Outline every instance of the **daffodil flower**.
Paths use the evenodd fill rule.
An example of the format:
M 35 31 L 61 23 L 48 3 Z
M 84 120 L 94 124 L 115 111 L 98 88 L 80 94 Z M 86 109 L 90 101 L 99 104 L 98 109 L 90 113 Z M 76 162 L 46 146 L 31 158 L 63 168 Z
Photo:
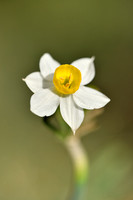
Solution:
M 31 98 L 30 103 L 30 108 L 33 113 L 41 117 L 53 115 L 60 104 L 60 111 L 62 116 L 65 121 L 71 128 L 74 133 L 80 126 L 84 118 L 84 113 L 83 109 L 89 109 L 87 110 L 97 109 L 102 107 L 106 105 L 110 100 L 107 96 L 96 90 L 85 86 L 91 82 L 95 75 L 94 61 L 94 57 L 90 58 L 82 58 L 75 61 L 70 64 L 64 64 L 62 65 L 51 57 L 51 54 L 45 53 L 40 60 L 40 72 L 34 72 L 28 75 L 24 80 L 31 91 L 34 93 Z

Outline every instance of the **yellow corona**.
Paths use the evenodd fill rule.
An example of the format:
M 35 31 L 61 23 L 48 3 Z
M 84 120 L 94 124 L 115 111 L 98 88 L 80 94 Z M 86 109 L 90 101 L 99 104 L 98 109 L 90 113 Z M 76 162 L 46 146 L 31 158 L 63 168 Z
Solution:
M 65 65 L 61 65 L 57 68 L 56 69 L 54 75 L 53 82 L 57 91 L 62 94 L 72 94 L 76 92 L 79 88 L 81 81 L 81 74 L 80 70 L 73 66 L 72 65 L 64 64 Z

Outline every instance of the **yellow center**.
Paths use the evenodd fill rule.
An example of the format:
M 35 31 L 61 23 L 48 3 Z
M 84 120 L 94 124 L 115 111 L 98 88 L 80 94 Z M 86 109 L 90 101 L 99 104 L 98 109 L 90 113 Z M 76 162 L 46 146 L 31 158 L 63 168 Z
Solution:
M 81 81 L 81 74 L 80 70 L 73 66 L 72 65 L 64 64 L 65 65 L 61 65 L 57 68 L 56 69 L 54 75 L 53 82 L 55 86 L 55 87 L 59 93 L 64 94 L 71 94 L 76 92 L 79 88 Z

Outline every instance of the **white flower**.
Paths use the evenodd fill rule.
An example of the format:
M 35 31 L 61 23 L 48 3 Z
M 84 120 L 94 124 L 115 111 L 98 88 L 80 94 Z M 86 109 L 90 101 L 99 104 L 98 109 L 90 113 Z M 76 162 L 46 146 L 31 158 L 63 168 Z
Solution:
M 62 65 L 52 58 L 50 54 L 46 53 L 40 58 L 40 72 L 34 72 L 28 75 L 24 80 L 29 88 L 34 93 L 31 98 L 30 103 L 30 108 L 33 113 L 41 117 L 53 115 L 60 104 L 60 111 L 62 116 L 65 121 L 71 128 L 74 134 L 77 129 L 78 129 L 82 122 L 84 118 L 84 113 L 83 109 L 88 109 L 90 110 L 100 108 L 106 105 L 110 100 L 109 98 L 100 92 L 94 89 L 84 86 L 85 85 L 91 82 L 95 75 L 95 70 L 93 60 L 94 62 L 94 58 L 82 58 L 75 61 L 71 63 L 71 65 L 65 64 L 67 65 Z

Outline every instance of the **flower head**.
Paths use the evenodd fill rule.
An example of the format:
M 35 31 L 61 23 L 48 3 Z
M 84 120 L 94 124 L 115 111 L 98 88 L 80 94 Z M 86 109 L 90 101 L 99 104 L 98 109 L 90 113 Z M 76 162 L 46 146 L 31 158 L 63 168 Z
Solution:
M 72 65 L 64 64 L 62 65 L 52 58 L 50 54 L 46 53 L 40 58 L 40 72 L 34 72 L 28 75 L 24 80 L 29 88 L 34 93 L 31 98 L 30 103 L 30 108 L 33 113 L 41 117 L 53 115 L 60 104 L 60 111 L 62 116 L 65 121 L 71 128 L 74 134 L 77 129 L 78 129 L 82 122 L 84 118 L 84 113 L 83 109 L 87 109 L 90 110 L 100 108 L 106 105 L 110 100 L 107 96 L 96 90 L 89 87 L 83 86 L 91 82 L 95 75 L 94 61 L 94 57 L 90 58 L 82 58 L 75 61 L 70 64 Z

